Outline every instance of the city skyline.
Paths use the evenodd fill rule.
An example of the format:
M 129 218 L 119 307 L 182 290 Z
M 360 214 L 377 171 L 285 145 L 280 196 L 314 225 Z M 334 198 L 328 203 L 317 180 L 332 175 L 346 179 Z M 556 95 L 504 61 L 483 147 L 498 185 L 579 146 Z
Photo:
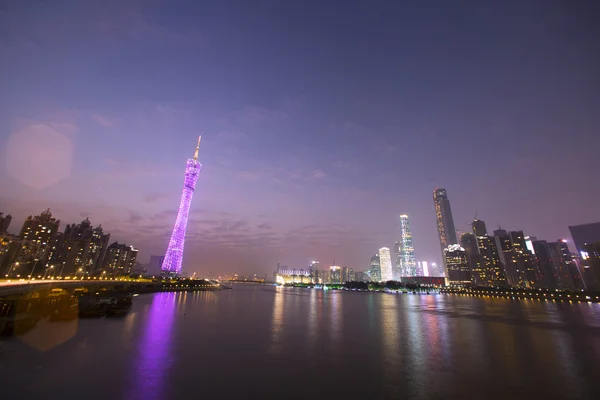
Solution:
M 0 211 L 13 217 L 9 230 L 15 233 L 26 216 L 49 208 L 65 222 L 78 222 L 87 217 L 102 225 L 117 242 L 135 242 L 143 262 L 166 251 L 180 193 L 181 164 L 189 155 L 189 141 L 201 130 L 208 149 L 197 187 L 204 195 L 191 206 L 184 269 L 190 273 L 237 269 L 241 273 L 270 270 L 280 259 L 293 266 L 305 266 L 311 259 L 332 260 L 356 269 L 366 268 L 369 258 L 382 246 L 392 247 L 398 236 L 395 218 L 401 211 L 410 214 L 416 259 L 442 263 L 431 194 L 436 185 L 449 191 L 456 230 L 467 230 L 476 210 L 492 231 L 499 225 L 547 240 L 570 237 L 568 227 L 600 221 L 594 159 L 600 121 L 594 110 L 599 64 L 592 39 L 593 20 L 583 15 L 574 22 L 574 11 L 558 4 L 547 5 L 545 17 L 527 24 L 522 16 L 537 12 L 531 4 L 503 4 L 491 13 L 482 5 L 473 5 L 467 22 L 462 19 L 464 8 L 442 3 L 436 16 L 423 5 L 368 5 L 350 1 L 343 7 L 288 4 L 260 11 L 244 2 L 231 6 L 188 4 L 180 9 L 125 1 L 111 11 L 99 3 L 76 6 L 58 0 L 38 8 L 16 1 L 1 16 L 3 57 L 0 64 L 4 96 L 0 96 Z M 568 192 L 555 190 L 557 181 L 570 183 Z M 509 60 L 520 60 L 520 68 L 511 68 Z M 279 23 L 293 20 L 303 14 L 303 22 Z

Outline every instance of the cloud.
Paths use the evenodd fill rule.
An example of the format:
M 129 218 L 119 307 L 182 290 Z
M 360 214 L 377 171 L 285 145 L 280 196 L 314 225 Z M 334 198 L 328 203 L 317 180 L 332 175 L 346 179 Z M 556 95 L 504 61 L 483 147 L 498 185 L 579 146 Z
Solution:
M 97 124 L 103 127 L 110 128 L 116 126 L 116 120 L 106 116 L 100 114 L 94 113 L 92 113 L 91 116 L 92 120 Z
M 263 223 L 259 225 L 258 224 L 257 228 L 263 230 L 269 230 L 274 228 L 269 224 Z
M 319 170 L 314 170 L 312 174 L 312 177 L 316 179 L 318 179 L 323 178 L 327 176 L 323 171 Z
M 135 223 L 139 222 L 144 219 L 140 214 L 134 211 L 130 211 L 130 216 L 128 220 L 129 223 Z
M 164 193 L 152 193 L 150 194 L 146 194 L 141 200 L 145 203 L 154 203 L 158 201 L 169 197 Z

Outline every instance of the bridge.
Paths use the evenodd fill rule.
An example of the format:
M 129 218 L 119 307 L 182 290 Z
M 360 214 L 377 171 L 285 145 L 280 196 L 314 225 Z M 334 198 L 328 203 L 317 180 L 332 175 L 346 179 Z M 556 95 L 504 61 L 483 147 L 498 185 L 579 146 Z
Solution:
M 71 292 L 78 288 L 84 288 L 88 290 L 95 288 L 100 289 L 114 288 L 118 287 L 121 290 L 134 290 L 143 292 L 174 291 L 211 290 L 230 289 L 230 287 L 224 286 L 220 282 L 206 279 L 202 280 L 189 280 L 162 282 L 154 282 L 148 279 L 141 279 L 121 278 L 119 279 L 83 280 L 10 280 L 0 281 L 0 296 L 7 296 L 23 294 L 33 292 L 47 292 L 56 288 L 65 289 Z

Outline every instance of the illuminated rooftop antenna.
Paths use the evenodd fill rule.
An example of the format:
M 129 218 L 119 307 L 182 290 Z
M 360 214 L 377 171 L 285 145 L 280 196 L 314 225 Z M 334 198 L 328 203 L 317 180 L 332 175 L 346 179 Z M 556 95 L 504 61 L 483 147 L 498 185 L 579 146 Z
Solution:
M 201 134 L 198 138 L 198 141 L 194 156 L 194 160 L 197 160 L 198 158 L 199 149 L 201 138 Z

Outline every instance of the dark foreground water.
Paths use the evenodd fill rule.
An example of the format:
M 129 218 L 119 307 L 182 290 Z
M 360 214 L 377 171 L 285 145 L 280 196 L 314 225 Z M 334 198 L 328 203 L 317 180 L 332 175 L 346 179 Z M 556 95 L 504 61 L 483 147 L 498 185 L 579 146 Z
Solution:
M 236 285 L 232 291 L 191 293 L 162 293 L 137 297 L 132 312 L 123 318 L 41 323 L 25 336 L 0 342 L 0 399 L 179 399 L 314 398 L 501 399 L 600 398 L 600 305 L 464 297 L 451 295 L 426 296 L 279 288 L 268 286 Z

